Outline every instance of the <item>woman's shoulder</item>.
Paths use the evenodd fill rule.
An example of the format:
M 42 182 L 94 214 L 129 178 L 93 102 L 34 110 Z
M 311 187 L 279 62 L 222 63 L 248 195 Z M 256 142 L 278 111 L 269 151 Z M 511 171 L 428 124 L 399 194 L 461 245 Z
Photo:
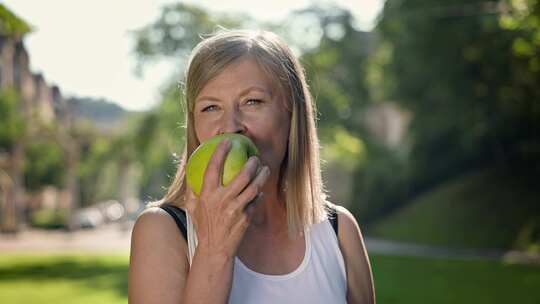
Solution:
M 357 221 L 355 216 L 345 207 L 341 205 L 328 201 L 325 202 L 330 209 L 334 210 L 337 216 L 338 222 L 339 239 L 342 242 L 348 243 L 358 241 L 362 238 L 360 231 L 359 225 Z
M 149 303 L 166 302 L 163 298 L 180 298 L 178 286 L 183 286 L 189 269 L 189 263 L 187 257 L 187 244 L 180 234 L 172 217 L 159 207 L 154 206 L 146 208 L 137 218 L 132 231 L 128 287 L 130 302 L 136 299 L 138 303 Z
M 165 249 L 166 248 L 187 252 L 187 243 L 178 230 L 177 226 L 172 216 L 160 207 L 158 206 L 151 206 L 148 207 L 140 213 L 136 220 L 132 230 L 132 246 L 134 242 L 144 243 L 144 245 Z
M 164 210 L 158 205 L 152 205 L 146 207 L 138 216 L 135 222 L 134 230 L 138 226 L 144 226 L 144 228 L 149 229 L 154 232 L 165 229 L 169 226 L 171 226 L 166 223 L 171 223 L 172 217 Z M 174 220 L 172 223 L 174 224 Z
M 345 207 L 341 205 L 333 203 L 333 202 L 326 200 L 325 203 L 327 207 L 335 212 L 338 216 L 338 220 L 344 219 L 342 220 L 345 221 L 350 224 L 352 222 L 356 222 L 356 220 L 353 214 Z
M 337 211 L 339 227 L 339 241 L 345 264 L 347 275 L 348 293 L 347 297 L 350 302 L 358 303 L 362 302 L 371 303 L 375 303 L 373 281 L 370 262 L 362 233 L 356 217 L 344 206 L 335 205 Z

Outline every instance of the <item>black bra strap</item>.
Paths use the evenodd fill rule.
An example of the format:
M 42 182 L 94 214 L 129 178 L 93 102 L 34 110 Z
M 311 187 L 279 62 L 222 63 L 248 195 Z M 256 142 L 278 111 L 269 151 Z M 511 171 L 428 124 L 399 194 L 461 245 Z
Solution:
M 183 236 L 186 241 L 187 239 L 187 222 L 186 215 L 185 211 L 178 207 L 171 204 L 165 203 L 167 204 L 160 205 L 159 207 L 164 210 L 171 215 L 174 219 Z
M 160 207 L 172 216 L 185 239 L 187 240 L 187 222 L 186 215 L 185 211 L 178 207 L 168 203 L 160 206 Z M 328 212 L 329 220 L 337 236 L 338 236 L 338 220 L 337 211 L 334 206 L 328 204 L 326 205 Z
M 326 205 L 328 212 L 328 217 L 331 224 L 336 234 L 337 237 L 338 235 L 338 219 L 337 212 L 336 208 L 332 205 L 330 204 L 326 204 Z

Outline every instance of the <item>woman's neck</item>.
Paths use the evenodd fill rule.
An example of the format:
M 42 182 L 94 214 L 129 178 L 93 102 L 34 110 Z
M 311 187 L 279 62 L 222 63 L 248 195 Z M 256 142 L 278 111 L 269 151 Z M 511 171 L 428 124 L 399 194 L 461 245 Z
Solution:
M 271 186 L 277 184 L 276 179 L 270 179 L 262 189 L 263 195 L 255 207 L 253 214 L 252 221 L 248 229 L 258 233 L 271 234 L 281 233 L 287 230 L 287 213 L 285 203 L 282 197 L 278 196 L 277 186 Z

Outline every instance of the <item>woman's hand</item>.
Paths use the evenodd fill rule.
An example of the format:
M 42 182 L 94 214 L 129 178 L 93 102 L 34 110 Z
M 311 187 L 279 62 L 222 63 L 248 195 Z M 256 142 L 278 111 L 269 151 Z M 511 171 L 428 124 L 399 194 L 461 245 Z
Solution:
M 217 147 L 210 160 L 206 169 L 200 195 L 198 198 L 188 186 L 186 207 L 192 216 L 197 233 L 198 243 L 197 250 L 211 255 L 224 255 L 228 258 L 233 258 L 236 254 L 237 249 L 251 220 L 251 212 L 253 206 L 245 207 L 252 201 L 257 198 L 270 173 L 268 167 L 261 168 L 259 159 L 253 156 L 248 160 L 239 174 L 226 186 L 221 185 L 221 178 L 225 159 L 230 147 L 230 140 L 224 139 Z

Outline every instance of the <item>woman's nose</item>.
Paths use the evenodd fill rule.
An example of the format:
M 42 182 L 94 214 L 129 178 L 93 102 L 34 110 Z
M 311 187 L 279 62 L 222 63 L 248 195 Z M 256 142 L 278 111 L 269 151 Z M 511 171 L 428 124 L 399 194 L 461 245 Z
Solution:
M 222 133 L 245 133 L 246 129 L 241 112 L 236 109 L 234 109 L 229 111 L 225 111 L 224 115 L 222 117 L 222 123 L 221 128 Z

